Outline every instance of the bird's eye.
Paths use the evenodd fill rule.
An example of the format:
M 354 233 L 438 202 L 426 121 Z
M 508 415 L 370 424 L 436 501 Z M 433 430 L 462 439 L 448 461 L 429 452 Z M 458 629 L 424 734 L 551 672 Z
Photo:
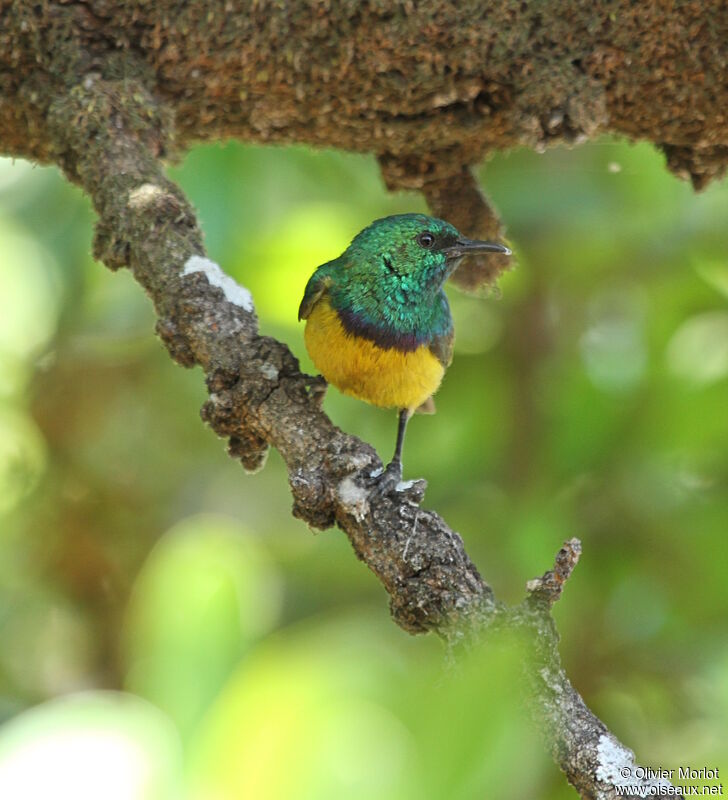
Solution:
M 419 245 L 426 249 L 431 249 L 435 242 L 435 238 L 432 233 L 426 231 L 419 234 L 418 235 L 416 240 Z

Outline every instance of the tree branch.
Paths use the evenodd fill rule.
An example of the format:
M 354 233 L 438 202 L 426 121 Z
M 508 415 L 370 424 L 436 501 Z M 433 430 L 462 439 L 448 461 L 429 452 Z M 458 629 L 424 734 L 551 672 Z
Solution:
M 216 0 L 181 3 L 176 0 L 39 0 L 33 3 L 0 0 L 0 148 L 9 153 L 50 162 L 56 158 L 45 120 L 54 95 L 77 83 L 79 76 L 95 72 L 110 80 L 139 79 L 175 111 L 175 140 L 169 146 L 234 137 L 254 142 L 303 142 L 376 154 L 385 159 L 423 159 L 431 179 L 449 178 L 494 151 L 524 146 L 540 149 L 552 143 L 578 142 L 605 132 L 650 141 L 665 151 L 669 169 L 701 187 L 724 174 L 728 163 L 728 130 L 725 124 L 728 8 L 723 0 L 684 3 L 614 0 L 607 4 L 578 2 L 524 3 L 519 0 L 405 0 L 399 3 L 349 2 L 322 5 L 303 0 L 283 2 Z
M 411 633 L 434 631 L 454 645 L 503 624 L 527 632 L 533 656 L 524 666 L 534 693 L 534 713 L 549 738 L 554 758 L 584 798 L 615 799 L 620 767 L 634 763 L 632 755 L 589 710 L 564 673 L 558 653 L 558 637 L 549 610 L 579 558 L 579 541 L 566 542 L 553 570 L 529 584 L 529 598 L 511 610 L 496 603 L 492 592 L 466 554 L 461 538 L 434 512 L 421 509 L 423 483 L 405 484 L 389 498 L 372 492 L 372 472 L 382 467 L 372 447 L 337 429 L 320 409 L 321 392 L 316 380 L 300 372 L 298 362 L 284 344 L 260 334 L 250 295 L 205 257 L 195 216 L 180 190 L 163 175 L 157 156 L 166 150 L 166 119 L 142 83 L 130 79 L 107 81 L 88 75 L 83 82 L 60 94 L 51 107 L 48 122 L 56 157 L 70 179 L 79 183 L 91 197 L 98 215 L 94 254 L 112 269 L 127 265 L 150 296 L 159 317 L 157 330 L 173 358 L 184 366 L 200 365 L 205 372 L 210 396 L 201 414 L 218 435 L 230 438 L 230 453 L 248 468 L 260 467 L 269 444 L 280 450 L 288 470 L 295 515 L 317 529 L 337 524 L 347 535 L 358 557 L 375 573 L 389 594 L 395 622 Z

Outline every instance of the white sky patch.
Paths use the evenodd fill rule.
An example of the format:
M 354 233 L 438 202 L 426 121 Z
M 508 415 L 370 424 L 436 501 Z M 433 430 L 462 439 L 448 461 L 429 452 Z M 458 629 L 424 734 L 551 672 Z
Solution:
M 182 275 L 188 275 L 198 272 L 203 272 L 210 284 L 221 289 L 228 301 L 252 313 L 254 309 L 252 296 L 249 290 L 224 273 L 218 264 L 204 257 L 193 255 L 188 259 L 183 268 Z

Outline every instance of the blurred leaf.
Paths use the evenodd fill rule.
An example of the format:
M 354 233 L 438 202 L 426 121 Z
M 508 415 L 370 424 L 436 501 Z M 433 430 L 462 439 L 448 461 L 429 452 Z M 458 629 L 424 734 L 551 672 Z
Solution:
M 698 262 L 695 267 L 697 273 L 712 287 L 728 298 L 728 261 L 724 259 L 719 261 L 714 261 L 705 259 Z
M 504 800 L 536 796 L 541 773 L 552 769 L 535 730 L 526 715 L 525 687 L 522 681 L 523 660 L 528 655 L 516 636 L 493 636 L 462 653 L 456 668 L 439 675 L 419 668 L 401 689 L 408 703 L 404 711 L 404 718 L 410 721 L 420 758 L 419 788 L 416 797 L 434 800 L 445 797 L 451 800 L 469 800 L 482 797 L 496 797 Z
M 644 377 L 648 359 L 644 338 L 644 298 L 623 284 L 619 289 L 600 293 L 590 304 L 589 314 L 590 318 L 589 326 L 582 336 L 580 341 L 582 356 L 587 373 L 597 387 L 606 391 L 622 392 L 634 389 Z
M 25 160 L 5 157 L 0 157 L 0 206 L 11 209 L 17 202 L 18 194 L 30 185 L 37 182 L 33 180 L 34 165 Z
M 397 668 L 397 651 L 392 647 L 383 650 L 362 625 L 349 631 L 341 624 L 286 631 L 267 644 L 235 675 L 211 713 L 193 755 L 193 798 L 281 800 L 292 797 L 314 800 L 370 797 L 427 800 L 476 798 L 491 792 L 504 800 L 529 796 L 548 762 L 528 721 L 520 714 L 522 689 L 515 679 L 523 653 L 516 643 L 491 642 L 470 652 L 452 672 L 444 669 L 441 652 L 428 660 L 412 651 L 402 669 Z M 519 768 L 526 761 L 530 767 L 527 772 Z
M 728 311 L 711 311 L 691 317 L 684 322 L 676 332 L 668 344 L 666 357 L 670 369 L 676 376 L 688 381 L 697 386 L 706 385 L 723 379 L 728 373 Z
M 258 800 L 338 800 L 343 797 L 355 800 L 412 798 L 413 755 L 411 736 L 399 720 L 367 689 L 379 680 L 392 680 L 392 652 L 374 652 L 373 641 L 360 626 L 351 632 L 328 625 L 318 629 L 306 627 L 286 633 L 265 645 L 238 670 L 211 710 L 192 755 L 191 787 L 193 799 L 215 798 L 221 800 L 254 797 Z
M 35 355 L 48 341 L 54 332 L 59 311 L 59 288 L 55 273 L 56 268 L 49 253 L 37 242 L 26 236 L 17 228 L 6 220 L 0 220 L 0 300 L 2 311 L 0 315 L 0 355 L 8 354 L 26 358 Z
M 43 438 L 33 421 L 24 414 L 6 405 L 0 405 L 0 516 L 11 509 L 34 488 L 45 467 L 46 459 L 46 450 Z M 0 547 L 3 538 L 0 534 Z
M 128 611 L 126 637 L 129 671 L 126 687 L 154 702 L 168 713 L 185 735 L 189 734 L 234 667 L 254 641 L 274 624 L 279 610 L 280 600 L 276 577 L 256 542 L 234 521 L 223 517 L 199 516 L 181 521 L 161 538 L 147 560 L 137 580 Z

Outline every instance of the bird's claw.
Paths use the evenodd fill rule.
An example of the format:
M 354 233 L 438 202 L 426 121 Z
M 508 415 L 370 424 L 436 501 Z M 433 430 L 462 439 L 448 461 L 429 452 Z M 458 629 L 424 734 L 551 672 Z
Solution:
M 418 502 L 422 500 L 428 483 L 424 479 L 420 479 L 402 482 L 402 468 L 401 463 L 392 461 L 375 479 L 375 482 L 372 488 L 372 493 L 381 496 L 391 495 L 395 492 L 400 492 L 407 495 L 409 499 Z
M 374 488 L 375 493 L 382 495 L 387 495 L 393 492 L 402 479 L 402 463 L 397 461 L 392 461 L 377 478 Z

